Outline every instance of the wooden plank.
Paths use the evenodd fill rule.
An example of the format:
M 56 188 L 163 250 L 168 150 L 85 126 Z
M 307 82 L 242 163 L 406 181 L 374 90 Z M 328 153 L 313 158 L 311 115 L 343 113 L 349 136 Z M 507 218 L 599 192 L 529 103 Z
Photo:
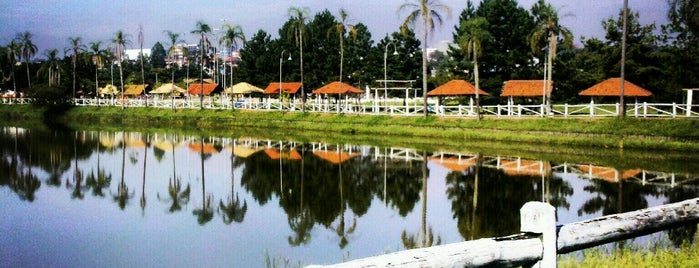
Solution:
M 699 198 L 695 198 L 676 203 L 639 210 L 625 213 L 610 215 L 598 218 L 564 225 L 560 229 L 558 233 L 557 249 L 559 254 L 566 253 L 599 245 L 611 242 L 635 237 L 674 227 L 690 224 L 696 224 L 699 220 Z
M 361 267 L 365 268 L 372 267 L 450 267 L 499 266 L 512 267 L 532 263 L 542 258 L 542 243 L 540 238 L 508 239 L 488 238 L 425 248 L 408 250 L 372 257 L 326 266 L 308 266 L 312 267 Z

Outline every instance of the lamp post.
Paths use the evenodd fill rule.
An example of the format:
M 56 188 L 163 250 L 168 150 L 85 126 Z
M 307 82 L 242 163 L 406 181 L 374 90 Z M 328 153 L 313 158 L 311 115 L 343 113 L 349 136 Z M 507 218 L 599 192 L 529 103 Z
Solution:
M 387 92 L 387 50 L 389 46 L 389 45 L 393 45 L 394 50 L 393 55 L 398 55 L 397 49 L 395 44 L 393 41 L 389 41 L 385 46 L 384 61 L 384 106 L 386 106 Z
M 282 70 L 283 60 L 283 56 L 286 51 L 287 50 L 283 50 L 280 55 L 279 62 L 279 109 L 281 112 L 282 108 Z M 292 60 L 290 53 L 287 52 L 289 61 Z

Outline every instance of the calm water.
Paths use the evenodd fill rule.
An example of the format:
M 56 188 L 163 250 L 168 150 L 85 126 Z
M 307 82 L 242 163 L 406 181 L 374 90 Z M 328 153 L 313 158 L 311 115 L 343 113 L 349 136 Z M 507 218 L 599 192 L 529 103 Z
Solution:
M 333 263 L 405 249 L 517 233 L 519 226 L 519 209 L 527 201 L 546 201 L 556 207 L 559 224 L 699 197 L 699 175 L 690 162 L 639 161 L 637 166 L 620 168 L 598 163 L 572 163 L 520 158 L 515 155 L 487 155 L 455 148 L 447 151 L 429 152 L 405 148 L 256 139 L 252 137 L 195 137 L 166 133 L 158 134 L 56 131 L 4 128 L 0 134 L 0 266 L 60 266 L 64 267 L 139 266 L 202 266 L 261 267 L 268 258 L 284 265 Z M 696 235 L 696 225 L 666 232 L 674 244 Z

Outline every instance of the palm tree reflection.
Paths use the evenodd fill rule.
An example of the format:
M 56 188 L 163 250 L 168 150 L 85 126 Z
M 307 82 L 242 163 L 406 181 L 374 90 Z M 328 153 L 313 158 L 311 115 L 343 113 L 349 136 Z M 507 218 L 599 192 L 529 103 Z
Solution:
M 427 183 L 428 173 L 427 164 L 428 160 L 426 151 L 422 151 L 422 156 L 422 203 L 421 226 L 421 230 L 420 235 L 409 235 L 404 229 L 401 234 L 401 240 L 406 249 L 423 248 L 441 244 L 441 236 L 437 235 L 437 240 L 435 245 L 433 230 L 431 226 L 427 229 L 427 223 L 426 219 L 427 213 Z M 418 242 L 421 236 L 421 240 L 418 244 Z
M 213 219 L 213 211 L 211 208 L 211 201 L 213 198 L 212 194 L 208 195 L 206 193 L 205 183 L 204 160 L 209 157 L 204 153 L 204 145 L 203 140 L 204 142 L 203 136 L 200 141 L 200 151 L 201 167 L 202 189 L 202 209 L 194 209 L 193 214 L 197 216 L 197 220 L 200 225 L 204 225 Z
M 126 142 L 122 140 L 122 162 L 121 175 L 121 179 L 117 187 L 117 195 L 113 195 L 114 200 L 123 211 L 128 201 L 133 195 L 133 193 L 129 194 L 128 188 L 124 180 L 125 173 L 126 146 Z M 124 134 L 122 131 L 122 137 Z
M 235 166 L 234 161 L 235 157 L 232 149 L 231 154 L 231 196 L 228 197 L 226 205 L 221 199 L 219 203 L 219 207 L 223 212 L 223 220 L 225 224 L 230 224 L 235 221 L 235 222 L 240 223 L 244 220 L 245 215 L 247 211 L 247 203 L 244 199 L 241 207 L 239 198 L 237 193 L 235 193 L 235 185 L 234 168 Z

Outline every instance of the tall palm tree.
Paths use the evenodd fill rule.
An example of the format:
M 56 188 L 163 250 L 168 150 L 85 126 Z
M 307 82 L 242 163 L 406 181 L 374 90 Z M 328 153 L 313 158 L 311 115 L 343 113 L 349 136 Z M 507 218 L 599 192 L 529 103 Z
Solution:
M 185 55 L 183 56 L 188 57 L 188 52 L 186 49 L 182 49 L 178 50 L 177 47 L 177 43 L 180 42 L 184 42 L 184 40 L 180 39 L 179 40 L 180 34 L 168 30 L 166 30 L 162 32 L 165 33 L 170 41 L 170 46 L 168 50 L 168 56 L 170 64 L 171 72 L 171 83 L 175 84 L 174 83 L 174 67 L 172 67 L 175 62 L 176 62 L 175 58 L 178 57 L 178 51 L 180 51 Z
M 414 2 L 405 3 L 399 7 L 398 12 L 402 12 L 408 10 L 408 15 L 403 22 L 401 26 L 401 31 L 405 33 L 409 26 L 415 27 L 415 24 L 419 22 L 422 23 L 422 73 L 423 95 L 423 113 L 426 118 L 428 114 L 427 107 L 427 44 L 428 34 L 433 34 L 435 27 L 435 22 L 441 25 L 443 18 L 442 13 L 446 13 L 447 18 L 451 16 L 451 9 L 447 6 L 440 3 L 439 0 L 413 0 Z
M 122 30 L 118 30 L 115 34 L 113 40 L 112 38 L 112 43 L 116 44 L 115 51 L 115 55 L 118 62 L 119 72 L 120 76 L 121 98 L 122 98 L 121 105 L 121 109 L 124 109 L 124 90 L 123 77 L 122 62 L 124 55 L 125 44 L 128 42 L 125 35 Z
M 146 85 L 145 85 L 144 64 L 143 46 L 144 40 L 143 29 L 142 25 L 139 25 L 138 39 L 140 51 L 139 58 L 140 58 L 141 72 L 142 84 L 144 88 L 144 90 L 143 94 L 145 95 L 146 99 L 145 106 L 148 107 L 148 96 L 145 91 Z
M 219 43 L 225 45 L 227 49 L 231 51 L 235 48 L 239 48 L 241 44 L 245 44 L 246 40 L 241 25 L 236 25 L 224 24 L 223 26 L 224 32 L 223 36 L 220 38 Z M 225 80 L 226 82 L 226 71 L 225 60 L 223 65 L 224 71 L 223 75 L 224 79 L 224 83 L 223 87 L 226 88 Z M 231 71 L 231 84 L 232 82 L 232 69 Z
M 200 20 L 201 21 L 197 21 L 195 30 L 191 31 L 192 34 L 196 34 L 200 35 L 200 77 L 200 109 L 204 109 L 203 102 L 203 98 L 204 94 L 203 89 L 203 76 L 204 60 L 204 56 L 208 51 L 208 46 L 209 42 L 207 38 L 207 34 L 211 32 L 212 30 L 210 26 L 204 22 Z
M 59 53 L 57 49 L 52 49 L 44 51 L 43 55 L 46 57 L 46 61 L 40 70 L 42 72 L 48 70 L 48 83 L 49 87 L 60 84 L 60 78 L 59 63 L 60 59 L 58 57 L 58 53 Z
M 547 3 L 543 0 L 539 0 L 532 8 L 536 21 L 536 25 L 534 30 L 531 35 L 530 42 L 533 53 L 539 52 L 542 48 L 547 48 L 547 61 L 546 70 L 547 76 L 545 80 L 546 106 L 549 114 L 551 110 L 551 94 L 552 68 L 558 44 L 560 40 L 564 46 L 572 46 L 573 37 L 571 31 L 565 27 L 559 24 L 559 17 L 556 9 L 551 4 Z
M 71 61 L 72 66 L 73 70 L 72 96 L 73 100 L 75 98 L 76 90 L 76 67 L 78 60 L 78 55 L 82 49 L 83 51 L 85 46 L 80 42 L 82 42 L 81 37 L 69 37 L 68 40 L 70 46 L 69 50 L 72 50 Z
M 92 42 L 89 44 L 91 52 L 92 52 L 92 61 L 95 66 L 95 96 L 97 96 L 99 87 L 98 78 L 98 73 L 99 69 L 103 68 L 103 52 L 100 47 L 102 43 L 101 41 L 96 41 L 98 42 Z
M 6 49 L 6 56 L 8 60 L 8 62 L 11 66 L 12 79 L 13 83 L 13 89 L 16 95 L 17 97 L 18 95 L 18 91 L 17 91 L 15 75 L 15 71 L 14 67 L 17 61 L 18 55 L 20 53 L 21 47 L 19 43 L 18 44 L 16 40 L 11 40 Z
M 482 42 L 487 39 L 491 38 L 490 33 L 486 30 L 487 20 L 481 17 L 470 19 L 462 22 L 460 27 L 464 34 L 461 37 L 459 41 L 462 49 L 466 50 L 467 57 L 472 58 L 474 67 L 475 92 L 476 112 L 477 120 L 480 120 L 481 116 L 480 114 L 479 93 L 480 88 L 479 85 L 479 80 L 478 57 L 482 52 Z
M 306 98 L 304 81 L 303 60 L 303 47 L 304 43 L 303 41 L 304 33 L 306 26 L 306 22 L 309 16 L 309 12 L 307 8 L 291 7 L 288 11 L 291 20 L 291 24 L 289 30 L 294 38 L 296 44 L 299 48 L 300 54 L 299 58 L 300 64 L 301 88 L 302 94 L 302 111 L 305 112 L 305 108 Z
M 29 70 L 29 63 L 31 59 L 36 53 L 38 49 L 36 45 L 31 41 L 32 35 L 30 32 L 26 31 L 17 36 L 21 46 L 21 58 L 23 58 L 26 63 L 26 67 L 28 83 L 28 87 L 31 91 L 31 82 Z
M 329 34 L 333 32 L 337 33 L 339 38 L 340 46 L 340 73 L 339 77 L 340 87 L 342 86 L 343 72 L 344 50 L 344 46 L 345 32 L 346 30 L 351 38 L 355 41 L 357 36 L 357 31 L 353 25 L 347 23 L 348 14 L 345 10 L 341 8 L 339 12 L 340 20 L 339 22 L 332 26 L 328 33 Z M 342 98 L 342 94 L 340 93 L 339 97 L 340 99 L 338 102 L 337 113 L 340 113 L 340 105 Z M 339 91 L 342 92 L 341 87 Z

